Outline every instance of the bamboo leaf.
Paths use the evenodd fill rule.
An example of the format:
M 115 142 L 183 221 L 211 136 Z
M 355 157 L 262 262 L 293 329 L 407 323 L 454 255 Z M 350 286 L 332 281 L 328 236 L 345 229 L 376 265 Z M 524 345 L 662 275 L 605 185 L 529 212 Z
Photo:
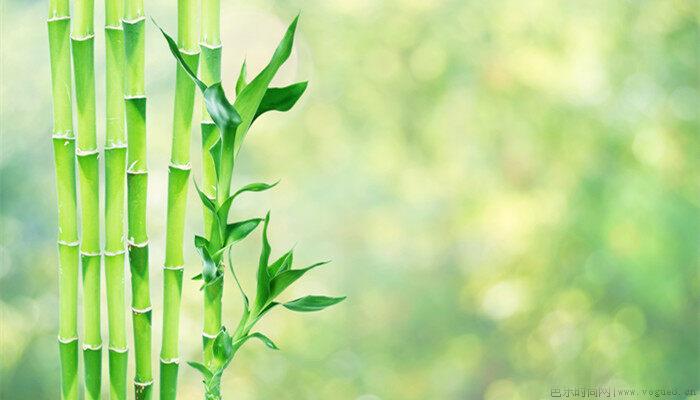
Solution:
M 290 270 L 280 273 L 272 279 L 270 283 L 269 300 L 273 300 L 275 298 L 294 282 L 300 278 L 307 272 L 317 267 L 328 263 L 330 261 L 323 261 L 302 269 Z
M 212 211 L 212 213 L 216 214 L 216 210 L 217 210 L 216 206 L 212 200 L 204 193 L 200 190 L 197 184 L 196 180 L 193 179 L 194 184 L 197 192 L 200 198 L 200 199 L 206 208 Z
M 247 85 L 246 81 L 247 69 L 246 60 L 244 60 L 242 64 L 236 84 L 235 89 L 236 95 L 237 97 L 240 93 L 245 87 Z
M 233 350 L 232 339 L 224 327 L 222 329 L 217 336 L 214 341 L 212 349 L 212 352 L 214 356 L 222 365 L 228 361 L 233 355 L 234 349 Z
M 269 266 L 269 275 L 274 278 L 278 273 L 283 272 L 290 269 L 291 265 L 293 261 L 293 249 L 291 249 L 284 254 Z
M 213 281 L 216 277 L 218 271 L 216 265 L 213 260 L 209 253 L 208 249 L 206 247 L 202 247 L 197 249 L 198 250 L 202 259 L 203 267 L 202 273 L 202 277 L 205 283 L 209 283 Z
M 220 171 L 221 159 L 222 143 L 220 138 L 209 148 L 209 152 L 212 157 L 214 164 L 215 173 L 217 178 L 219 178 L 221 173 Z
M 243 140 L 255 116 L 261 102 L 271 81 L 281 66 L 288 58 L 291 53 L 293 45 L 295 32 L 299 17 L 297 16 L 290 25 L 275 51 L 268 64 L 251 82 L 242 89 L 235 102 L 235 106 L 241 115 L 242 121 L 238 129 L 235 139 L 234 152 L 238 151 Z
M 197 370 L 202 374 L 206 381 L 210 380 L 212 378 L 213 374 L 207 367 L 202 364 L 198 362 L 192 361 L 188 361 L 187 364 L 189 365 L 193 368 Z
M 261 182 L 248 184 L 243 187 L 235 192 L 231 197 L 232 200 L 240 194 L 247 192 L 259 192 L 263 191 L 268 190 L 276 186 L 280 182 L 279 180 L 271 184 L 263 183 Z
M 256 332 L 247 336 L 251 337 L 249 338 L 256 338 L 260 340 L 268 347 L 275 350 L 279 350 L 279 349 L 273 341 L 263 334 L 259 332 Z
M 247 319 L 247 315 L 249 310 L 249 302 L 248 298 L 243 289 L 238 279 L 234 269 L 231 257 L 231 253 L 229 251 L 228 258 L 228 265 L 230 270 L 232 274 L 237 287 L 241 295 L 244 305 L 244 314 L 243 318 Z
M 207 247 L 209 246 L 209 242 L 206 238 L 196 235 L 195 236 L 194 243 L 196 248 L 198 249 L 202 248 Z
M 296 103 L 303 94 L 308 86 L 308 82 L 304 81 L 280 88 L 268 88 L 263 97 L 253 119 L 253 121 L 263 114 L 269 111 L 277 111 L 284 112 L 290 110 Z
M 207 110 L 217 126 L 223 132 L 230 129 L 235 129 L 242 121 L 240 116 L 236 109 L 227 99 L 221 83 L 219 82 L 211 85 L 204 92 L 204 98 Z
M 251 219 L 234 223 L 228 225 L 226 231 L 226 245 L 229 245 L 241 240 L 250 234 L 263 220 L 259 218 Z
M 173 55 L 177 60 L 180 65 L 185 71 L 188 75 L 199 88 L 203 93 L 207 90 L 207 86 L 202 81 L 197 78 L 196 74 L 187 64 L 179 50 L 179 49 L 175 41 L 152 19 L 153 22 L 158 28 L 164 36 L 168 44 L 170 50 Z
M 265 217 L 262 238 L 262 247 L 259 264 L 257 275 L 256 309 L 261 309 L 267 301 L 270 291 L 270 277 L 268 273 L 268 266 L 271 249 L 268 239 L 267 233 L 270 217 L 269 210 Z
M 340 297 L 332 297 L 311 295 L 300 298 L 294 300 L 283 304 L 284 307 L 293 311 L 302 312 L 310 312 L 323 310 L 323 309 L 341 302 L 346 298 L 346 296 Z

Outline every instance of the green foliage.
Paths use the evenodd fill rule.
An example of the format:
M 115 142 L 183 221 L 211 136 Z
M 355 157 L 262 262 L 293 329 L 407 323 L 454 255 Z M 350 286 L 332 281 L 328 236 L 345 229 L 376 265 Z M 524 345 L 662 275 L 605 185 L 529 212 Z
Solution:
M 203 281 L 202 289 L 221 281 L 224 275 L 223 255 L 232 245 L 248 236 L 263 221 L 261 250 L 257 272 L 255 300 L 251 307 L 248 298 L 239 281 L 229 255 L 228 265 L 244 303 L 244 308 L 238 325 L 232 337 L 223 327 L 214 340 L 212 351 L 214 362 L 205 364 L 194 362 L 188 363 L 202 374 L 207 399 L 220 399 L 221 374 L 233 359 L 237 351 L 250 339 L 259 339 L 269 348 L 277 350 L 276 344 L 264 334 L 250 331 L 260 318 L 280 303 L 273 301 L 286 289 L 310 270 L 327 262 L 322 262 L 300 269 L 292 269 L 293 251 L 289 251 L 270 264 L 271 247 L 268 237 L 270 212 L 263 219 L 255 218 L 232 223 L 228 223 L 228 215 L 236 197 L 245 192 L 261 192 L 273 188 L 277 183 L 252 183 L 242 187 L 229 196 L 231 178 L 236 154 L 249 127 L 256 118 L 268 111 L 289 111 L 306 90 L 307 81 L 280 88 L 268 87 L 275 74 L 291 53 L 298 16 L 291 24 L 269 63 L 250 83 L 246 83 L 246 63 L 242 66 L 236 86 L 236 102 L 232 105 L 227 99 L 220 82 L 208 86 L 198 79 L 194 73 L 187 65 L 174 40 L 161 29 L 172 53 L 203 94 L 207 111 L 218 128 L 221 136 L 212 140 L 213 145 L 209 149 L 216 169 L 216 196 L 212 199 L 204 193 L 195 182 L 195 188 L 204 207 L 211 214 L 212 222 L 209 239 L 196 235 L 194 242 L 202 260 L 202 272 L 192 279 Z M 302 312 L 317 311 L 341 302 L 345 297 L 308 296 L 282 304 L 289 310 Z

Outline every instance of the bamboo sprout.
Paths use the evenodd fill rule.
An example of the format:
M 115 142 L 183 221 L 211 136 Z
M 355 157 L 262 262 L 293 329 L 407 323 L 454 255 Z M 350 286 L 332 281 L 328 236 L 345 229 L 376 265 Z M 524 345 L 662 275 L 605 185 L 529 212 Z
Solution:
M 49 5 L 48 24 L 53 104 L 53 129 L 52 136 L 56 177 L 58 214 L 59 286 L 59 331 L 58 336 L 61 366 L 61 400 L 78 400 L 78 348 L 77 309 L 79 246 L 77 223 L 76 183 L 75 176 L 75 137 L 73 131 L 71 90 L 72 86 L 70 50 L 70 17 L 68 0 L 51 0 Z
M 82 237 L 80 250 L 82 269 L 83 293 L 83 327 L 84 331 L 83 352 L 85 367 L 85 391 L 86 399 L 99 399 L 101 387 L 101 364 L 102 346 L 100 326 L 100 269 L 101 263 L 99 217 L 99 171 L 96 132 L 94 54 L 94 0 L 76 0 L 74 9 L 75 13 L 75 20 L 71 37 L 76 90 L 77 116 L 78 127 L 77 134 L 77 154 L 81 207 L 81 233 Z
M 124 39 L 121 21 L 123 14 L 123 0 L 105 0 L 106 95 L 106 129 L 105 162 L 105 272 L 106 279 L 109 331 L 109 356 L 110 400 L 126 400 L 126 382 L 128 355 L 126 332 L 124 280 L 125 258 L 124 226 L 125 208 L 124 200 L 125 190 L 126 155 L 127 150 L 124 123 L 125 116 L 124 97 Z
M 148 242 L 146 217 L 147 195 L 146 130 L 146 103 L 144 70 L 145 48 L 145 19 L 143 5 L 143 0 L 126 0 L 123 21 L 126 68 L 125 104 L 127 133 L 128 137 L 127 164 L 128 240 L 132 290 L 132 309 L 135 362 L 136 369 L 134 381 L 136 399 L 151 399 L 153 380 L 151 362 L 151 310 L 148 261 Z
M 173 131 L 170 163 L 169 167 L 166 240 L 166 253 L 163 271 L 163 308 L 162 344 L 160 356 L 160 400 L 176 399 L 179 362 L 179 318 L 184 267 L 183 242 L 187 195 L 190 171 L 190 140 L 194 99 L 194 84 L 183 69 L 176 63 L 176 82 L 173 121 Z M 197 2 L 193 0 L 178 0 L 178 46 L 189 67 L 196 70 L 199 60 L 196 25 Z
M 200 78 L 207 86 L 220 81 L 221 60 L 222 46 L 220 39 L 220 7 L 219 0 L 202 0 L 202 22 L 200 40 L 201 55 L 200 66 Z M 223 278 L 214 284 L 207 286 L 204 290 L 204 313 L 203 346 L 205 365 L 209 365 L 213 362 L 212 351 L 213 340 L 221 329 L 221 303 L 223 292 Z M 219 131 L 203 104 L 201 127 L 202 145 L 203 193 L 211 199 L 216 199 L 216 175 L 214 161 L 209 151 L 219 137 Z M 209 238 L 212 225 L 212 215 L 205 207 L 204 212 L 204 229 L 205 237 Z

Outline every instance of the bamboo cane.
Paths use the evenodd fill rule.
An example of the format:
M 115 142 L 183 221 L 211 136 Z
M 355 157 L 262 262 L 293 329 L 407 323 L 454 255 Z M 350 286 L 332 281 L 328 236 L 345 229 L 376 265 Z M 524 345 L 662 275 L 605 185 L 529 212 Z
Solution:
M 183 243 L 187 196 L 190 171 L 190 140 L 194 99 L 194 84 L 182 67 L 176 64 L 176 83 L 173 120 L 173 131 L 170 163 L 169 168 L 167 221 L 166 234 L 166 253 L 163 272 L 163 308 L 162 344 L 160 356 L 160 400 L 176 399 L 179 362 L 179 319 L 184 266 Z M 198 36 L 196 28 L 197 4 L 196 0 L 178 0 L 178 46 L 189 67 L 196 71 L 199 60 Z
M 49 6 L 48 24 L 53 102 L 53 130 L 52 134 L 57 190 L 58 222 L 59 278 L 59 332 L 58 336 L 61 366 L 61 399 L 66 400 L 78 400 L 78 351 L 77 308 L 79 249 L 79 242 L 77 224 L 76 186 L 75 173 L 75 137 L 73 132 L 71 91 L 72 87 L 70 49 L 70 17 L 68 0 L 51 0 Z
M 222 45 L 220 39 L 220 5 L 219 0 L 202 0 L 202 22 L 200 38 L 201 57 L 200 64 L 200 78 L 207 86 L 220 81 Z M 205 365 L 211 366 L 213 362 L 212 350 L 213 340 L 221 329 L 221 301 L 223 293 L 223 278 L 216 283 L 208 286 L 204 290 L 204 314 L 203 347 Z M 203 191 L 213 201 L 217 196 L 215 191 L 216 183 L 216 175 L 213 158 L 208 150 L 219 137 L 218 129 L 203 106 L 201 127 L 202 139 Z M 204 229 L 205 237 L 209 238 L 212 225 L 212 215 L 204 208 Z
M 125 258 L 124 225 L 125 209 L 124 199 L 125 189 L 126 156 L 127 150 L 124 122 L 125 117 L 124 96 L 124 39 L 121 21 L 123 14 L 123 0 L 105 0 L 106 97 L 105 187 L 105 274 L 106 278 L 109 332 L 109 357 L 110 399 L 122 400 L 126 398 L 126 382 L 128 355 L 126 332 L 124 280 Z
M 126 68 L 125 104 L 128 141 L 127 161 L 128 242 L 132 289 L 132 309 L 135 362 L 136 369 L 134 381 L 136 399 L 151 399 L 153 380 L 151 361 L 151 310 L 148 261 L 148 242 L 146 216 L 147 196 L 146 129 L 146 103 L 144 70 L 145 48 L 145 21 L 143 0 L 126 0 L 123 21 Z
M 76 0 L 74 8 L 75 18 L 71 40 L 72 46 L 76 91 L 77 115 L 78 128 L 77 133 L 77 154 L 81 207 L 81 233 L 82 237 L 80 251 L 81 255 L 83 290 L 83 318 L 84 330 L 83 353 L 85 365 L 85 399 L 99 399 L 101 386 L 101 362 L 102 346 L 100 326 L 100 267 L 101 263 L 99 217 L 99 171 L 96 132 L 95 100 L 94 49 L 94 0 Z

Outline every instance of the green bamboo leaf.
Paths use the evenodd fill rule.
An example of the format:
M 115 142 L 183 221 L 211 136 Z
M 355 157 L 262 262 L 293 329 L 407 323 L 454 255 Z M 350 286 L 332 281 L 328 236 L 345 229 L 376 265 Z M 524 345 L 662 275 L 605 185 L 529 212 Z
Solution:
M 234 129 L 242 122 L 241 117 L 234 106 L 228 101 L 220 82 L 210 85 L 204 92 L 204 98 L 207 110 L 212 118 L 214 122 L 221 131 L 224 132 L 230 129 Z
M 232 339 L 228 333 L 225 328 L 222 327 L 222 329 L 217 336 L 214 341 L 212 349 L 212 352 L 214 356 L 222 365 L 228 361 L 233 355 L 234 349 L 233 350 Z
M 228 225 L 226 231 L 226 245 L 229 245 L 241 240 L 250 234 L 263 220 L 259 218 L 255 218 L 247 220 L 236 222 Z
M 203 279 L 202 274 L 203 273 L 200 273 L 196 275 L 191 278 L 191 280 L 201 280 Z
M 346 298 L 346 296 L 338 297 L 332 297 L 311 295 L 300 298 L 294 300 L 283 304 L 284 307 L 293 311 L 302 312 L 310 312 L 323 310 L 323 309 L 341 302 Z
M 243 140 L 253 120 L 271 81 L 281 66 L 288 58 L 291 53 L 293 45 L 295 32 L 299 16 L 292 21 L 283 38 L 280 42 L 267 66 L 247 85 L 242 89 L 235 102 L 235 107 L 241 116 L 242 120 L 237 132 L 234 145 L 234 154 L 238 151 Z
M 231 197 L 232 199 L 245 192 L 259 192 L 263 191 L 268 190 L 276 186 L 280 182 L 279 180 L 271 184 L 263 183 L 264 182 L 252 183 L 248 184 L 243 187 L 235 192 Z
M 263 334 L 259 332 L 256 332 L 249 335 L 247 335 L 251 338 L 256 338 L 260 340 L 268 347 L 275 350 L 279 350 L 279 349 L 273 341 Z
M 245 87 L 247 85 L 246 81 L 247 69 L 246 60 L 244 60 L 242 64 L 236 84 L 235 89 L 236 95 L 237 97 L 240 93 Z
M 207 195 L 201 191 L 197 184 L 196 180 L 193 179 L 194 184 L 197 192 L 200 198 L 200 199 L 206 208 L 212 211 L 212 213 L 216 214 L 216 210 L 217 210 L 216 206 L 212 200 Z
M 217 178 L 219 178 L 221 173 L 220 171 L 221 159 L 222 143 L 220 138 L 209 148 L 209 153 L 211 154 L 214 164 L 215 173 Z
M 202 259 L 203 266 L 202 275 L 204 282 L 208 283 L 213 281 L 216 277 L 218 271 L 216 265 L 211 257 L 207 248 L 206 247 L 202 247 L 197 249 L 198 250 Z
M 308 82 L 304 81 L 284 87 L 276 88 L 268 88 L 263 97 L 253 119 L 254 122 L 260 115 L 269 111 L 277 111 L 284 112 L 290 110 L 296 103 L 303 94 L 308 86 Z
M 228 265 L 237 287 L 242 297 L 244 305 L 244 314 L 241 321 L 245 321 L 247 319 L 249 310 L 249 302 L 248 298 L 243 289 L 233 267 L 232 259 L 231 254 L 229 251 L 228 258 Z
M 212 378 L 213 374 L 207 367 L 202 364 L 198 362 L 193 361 L 189 361 L 186 363 L 201 373 L 205 379 L 205 381 L 209 381 Z
M 275 298 L 294 282 L 300 278 L 307 272 L 317 267 L 328 263 L 330 261 L 323 261 L 302 269 L 290 270 L 280 273 L 271 280 L 269 292 L 269 300 L 273 300 Z
M 262 247 L 259 264 L 257 275 L 257 289 L 255 306 L 258 310 L 262 308 L 267 301 L 270 291 L 270 277 L 268 273 L 268 266 L 271 249 L 268 239 L 267 233 L 270 217 L 270 211 L 267 212 L 264 222 L 262 238 Z
M 180 65 L 185 71 L 188 75 L 199 88 L 203 93 L 207 90 L 207 86 L 202 81 L 198 79 L 195 72 L 188 66 L 186 62 L 182 56 L 176 43 L 155 21 L 156 20 L 152 19 L 153 22 L 158 28 L 164 36 L 168 44 L 170 50 L 173 55 L 177 60 Z
M 291 249 L 284 254 L 269 266 L 269 276 L 274 277 L 279 273 L 284 271 L 290 269 L 291 265 L 293 261 L 293 249 Z
M 250 339 L 254 338 L 258 339 L 264 343 L 268 347 L 275 350 L 280 350 L 273 341 L 263 334 L 259 332 L 255 332 L 244 337 L 240 339 L 234 343 L 234 348 L 238 349 L 246 342 Z
M 196 248 L 200 249 L 201 248 L 207 247 L 209 246 L 209 242 L 206 238 L 196 235 L 195 236 L 194 243 Z

